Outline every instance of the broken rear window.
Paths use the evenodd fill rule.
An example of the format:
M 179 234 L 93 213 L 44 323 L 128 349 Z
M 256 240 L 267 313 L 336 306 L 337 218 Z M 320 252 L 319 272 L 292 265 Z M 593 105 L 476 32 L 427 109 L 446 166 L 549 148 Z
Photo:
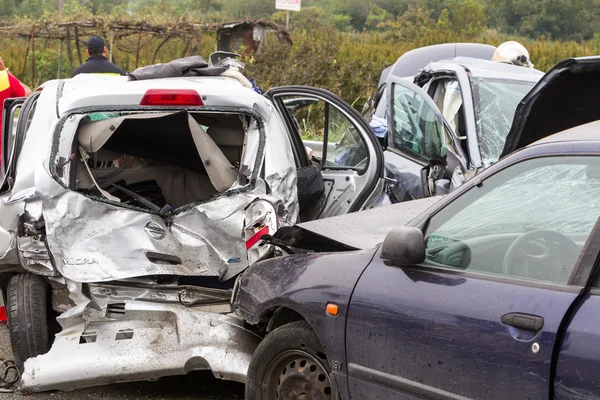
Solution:
M 501 79 L 471 78 L 471 83 L 475 110 L 477 134 L 480 153 L 483 166 L 487 167 L 496 162 L 503 150 L 507 136 L 512 124 L 516 108 L 519 103 L 535 84 L 534 82 Z
M 139 113 L 95 113 L 82 120 L 77 132 L 77 160 L 75 190 L 90 195 L 157 212 L 174 209 L 184 205 L 203 201 L 226 191 L 239 184 L 246 185 L 247 179 L 239 180 L 243 163 L 242 159 L 248 132 L 258 132 L 250 117 L 234 113 L 219 113 L 178 111 L 173 112 Z

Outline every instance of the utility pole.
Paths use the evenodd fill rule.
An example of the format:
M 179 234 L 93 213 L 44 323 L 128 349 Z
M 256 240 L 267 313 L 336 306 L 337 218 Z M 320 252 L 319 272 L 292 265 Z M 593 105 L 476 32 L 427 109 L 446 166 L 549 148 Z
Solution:
M 289 27 L 290 11 L 288 10 L 286 10 L 286 31 L 289 31 Z M 62 1 L 64 0 L 60 0 Z

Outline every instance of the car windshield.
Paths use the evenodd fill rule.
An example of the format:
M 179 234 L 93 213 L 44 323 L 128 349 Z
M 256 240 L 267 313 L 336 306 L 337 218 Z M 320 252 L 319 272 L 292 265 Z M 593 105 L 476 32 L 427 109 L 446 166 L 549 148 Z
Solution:
M 476 118 L 476 127 L 480 153 L 483 166 L 487 167 L 498 160 L 504 148 L 506 137 L 511 127 L 517 105 L 536 83 L 536 82 L 501 79 L 477 78 L 471 78 L 471 82 Z

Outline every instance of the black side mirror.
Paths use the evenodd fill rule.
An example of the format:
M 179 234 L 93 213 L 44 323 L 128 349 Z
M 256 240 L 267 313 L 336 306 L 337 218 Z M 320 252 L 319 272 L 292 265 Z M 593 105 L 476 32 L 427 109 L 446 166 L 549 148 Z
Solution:
M 421 171 L 421 183 L 424 197 L 431 197 L 436 195 L 436 182 L 444 177 L 446 173 L 446 165 L 443 161 L 436 159 L 431 159 L 427 166 L 424 167 Z
M 382 246 L 381 257 L 384 260 L 388 260 L 395 265 L 413 265 L 421 263 L 425 260 L 426 256 L 425 243 L 423 233 L 420 229 L 413 227 L 399 227 L 389 232 L 385 238 Z

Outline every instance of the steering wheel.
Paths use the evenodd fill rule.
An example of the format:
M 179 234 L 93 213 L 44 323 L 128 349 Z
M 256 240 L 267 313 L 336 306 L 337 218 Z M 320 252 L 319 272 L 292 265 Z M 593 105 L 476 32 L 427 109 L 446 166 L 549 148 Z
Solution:
M 506 275 L 528 277 L 530 277 L 529 264 L 530 260 L 540 263 L 546 262 L 552 265 L 553 260 L 560 263 L 560 271 L 556 271 L 558 277 L 568 277 L 581 250 L 579 246 L 572 240 L 566 236 L 558 232 L 549 230 L 536 230 L 525 233 L 518 237 L 509 247 L 503 261 L 503 270 Z M 534 255 L 530 251 L 533 247 L 536 251 Z

